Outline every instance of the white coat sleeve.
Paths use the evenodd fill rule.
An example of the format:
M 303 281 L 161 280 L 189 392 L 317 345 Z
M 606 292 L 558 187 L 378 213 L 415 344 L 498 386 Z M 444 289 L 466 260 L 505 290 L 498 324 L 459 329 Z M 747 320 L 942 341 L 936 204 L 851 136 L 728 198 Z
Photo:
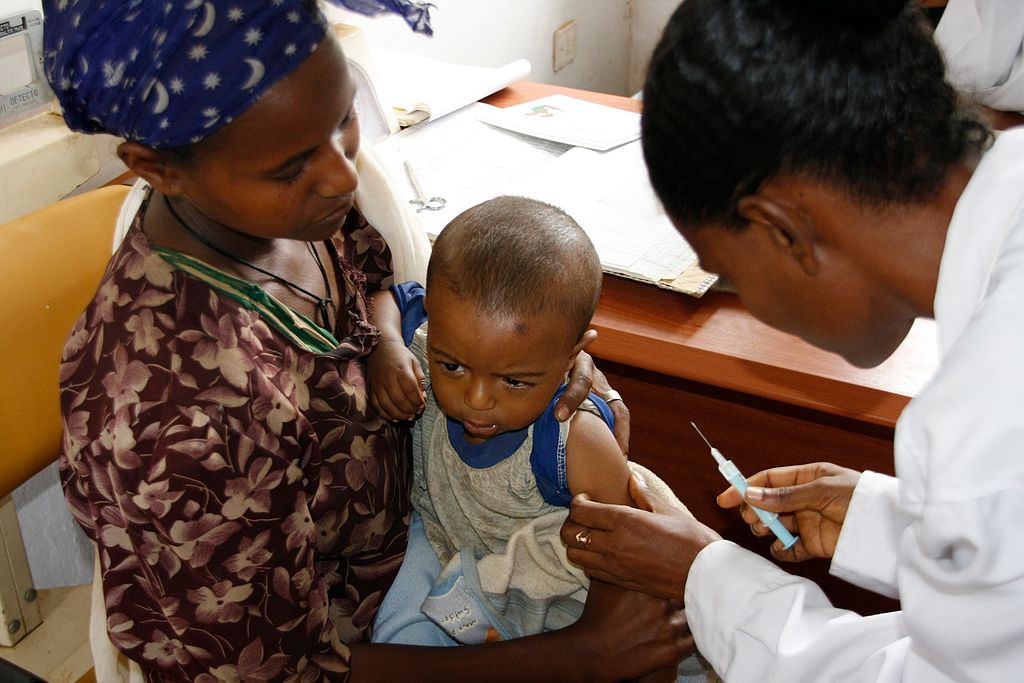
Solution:
M 867 617 L 833 607 L 816 584 L 786 572 L 765 559 L 728 541 L 717 541 L 700 552 L 692 566 L 685 589 L 686 614 L 698 648 L 723 679 L 731 683 L 755 683 L 815 681 L 899 681 L 910 644 L 900 611 Z
M 897 562 L 900 538 L 907 522 L 899 507 L 899 481 L 894 477 L 865 470 L 861 476 L 855 489 L 833 557 L 830 573 L 844 580 L 887 597 L 898 598 L 897 581 Z

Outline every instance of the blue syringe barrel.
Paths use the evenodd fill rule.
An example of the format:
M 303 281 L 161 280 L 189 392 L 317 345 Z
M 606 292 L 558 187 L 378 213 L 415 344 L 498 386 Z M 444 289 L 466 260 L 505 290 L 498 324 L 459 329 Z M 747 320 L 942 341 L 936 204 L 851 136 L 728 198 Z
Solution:
M 789 549 L 795 544 L 797 539 L 779 520 L 776 513 L 763 510 L 755 506 L 749 505 L 765 525 L 783 544 L 784 549 Z M 745 478 L 731 460 L 715 458 L 721 462 L 718 469 L 725 479 L 738 490 L 742 497 L 749 486 Z

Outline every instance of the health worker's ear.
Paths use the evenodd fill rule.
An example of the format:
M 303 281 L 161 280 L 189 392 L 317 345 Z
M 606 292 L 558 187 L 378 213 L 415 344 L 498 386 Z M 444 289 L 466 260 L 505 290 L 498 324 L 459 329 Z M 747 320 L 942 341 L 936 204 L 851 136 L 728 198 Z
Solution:
M 579 353 L 583 351 L 597 338 L 598 334 L 596 330 L 592 329 L 588 329 L 581 335 L 580 339 L 570 352 L 565 373 L 570 371 Z
M 120 144 L 117 149 L 118 158 L 134 173 L 146 181 L 156 190 L 164 195 L 173 196 L 181 193 L 179 182 L 180 169 L 157 150 L 142 144 L 131 141 L 127 141 Z
M 815 252 L 816 234 L 813 218 L 807 211 L 785 198 L 777 197 L 763 186 L 757 194 L 745 196 L 738 201 L 737 209 L 741 217 L 751 225 L 748 229 L 763 231 L 763 235 L 776 250 L 779 256 L 792 259 L 806 275 L 813 276 L 818 273 L 819 263 Z

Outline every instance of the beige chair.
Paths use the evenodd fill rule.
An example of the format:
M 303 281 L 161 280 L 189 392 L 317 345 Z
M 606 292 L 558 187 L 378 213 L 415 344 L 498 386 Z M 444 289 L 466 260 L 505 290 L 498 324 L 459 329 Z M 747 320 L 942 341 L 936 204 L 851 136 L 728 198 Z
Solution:
M 15 488 L 56 460 L 61 440 L 58 383 L 61 352 L 68 332 L 95 292 L 111 254 L 117 217 L 129 187 L 115 186 L 96 190 L 58 202 L 0 226 L 0 363 L 0 453 L 4 453 L 0 467 L 0 499 L 10 494 Z

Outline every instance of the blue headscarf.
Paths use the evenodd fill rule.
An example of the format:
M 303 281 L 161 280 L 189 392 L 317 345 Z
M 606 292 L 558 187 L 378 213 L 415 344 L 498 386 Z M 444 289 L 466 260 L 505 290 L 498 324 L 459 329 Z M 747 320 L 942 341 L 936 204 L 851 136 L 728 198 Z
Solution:
M 44 69 L 49 82 L 63 108 L 64 119 L 72 130 L 108 133 L 155 147 L 175 147 L 199 141 L 244 112 L 271 86 L 307 59 L 326 33 L 326 22 L 314 0 L 44 0 Z M 366 0 L 338 0 L 341 5 L 356 1 L 355 11 L 401 11 L 414 29 L 418 24 L 429 33 L 428 7 L 411 0 L 394 0 L 384 8 Z

